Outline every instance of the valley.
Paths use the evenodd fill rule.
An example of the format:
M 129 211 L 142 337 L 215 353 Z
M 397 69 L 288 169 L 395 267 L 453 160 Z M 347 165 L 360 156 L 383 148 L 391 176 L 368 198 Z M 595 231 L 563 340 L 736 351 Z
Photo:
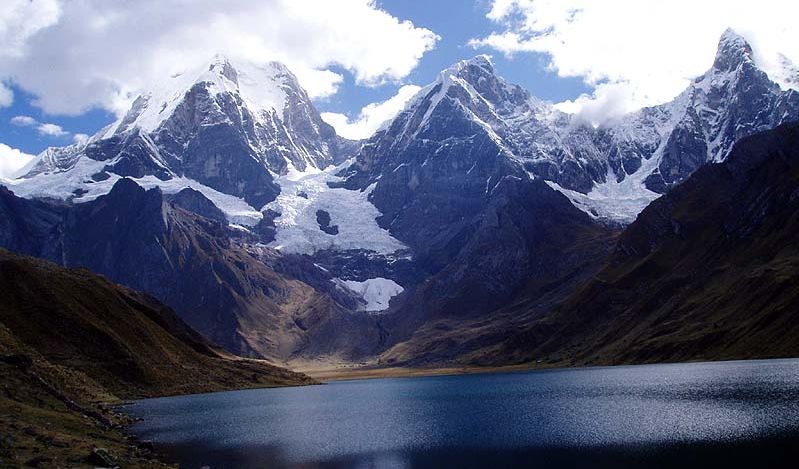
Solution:
M 588 447 L 603 464 L 645 467 L 662 455 L 673 466 L 690 456 L 700 461 L 752 462 L 763 447 L 779 461 L 795 441 L 794 368 L 799 342 L 799 71 L 784 55 L 776 72 L 742 35 L 729 28 L 720 37 L 710 67 L 671 100 L 594 122 L 539 97 L 501 76 L 493 58 L 483 53 L 444 68 L 364 139 L 344 138 L 316 107 L 327 105 L 304 86 L 309 72 L 276 61 L 254 62 L 233 54 L 217 54 L 147 86 L 111 124 L 68 145 L 48 147 L 0 183 L 0 467 L 162 467 L 168 465 L 258 467 L 266 459 L 276 467 L 410 464 L 428 467 L 459 463 L 520 465 L 539 456 L 556 466 L 590 462 L 576 449 Z M 663 375 L 686 388 L 664 385 Z

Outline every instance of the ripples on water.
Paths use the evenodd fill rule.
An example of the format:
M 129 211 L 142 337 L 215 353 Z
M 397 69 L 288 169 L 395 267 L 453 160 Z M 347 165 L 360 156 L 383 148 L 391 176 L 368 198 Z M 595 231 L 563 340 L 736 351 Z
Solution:
M 145 419 L 132 429 L 142 439 L 154 441 L 162 453 L 187 467 L 254 468 L 283 467 L 768 467 L 799 467 L 799 360 L 752 361 L 555 370 L 517 373 L 346 381 L 320 386 L 242 391 L 138 401 L 128 409 L 132 415 Z

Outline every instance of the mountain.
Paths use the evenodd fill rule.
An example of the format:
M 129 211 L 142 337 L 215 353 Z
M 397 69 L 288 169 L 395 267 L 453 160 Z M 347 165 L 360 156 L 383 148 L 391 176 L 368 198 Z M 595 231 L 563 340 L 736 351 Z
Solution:
M 392 180 L 401 179 L 404 187 L 434 170 L 414 174 L 421 165 L 434 165 L 445 174 L 466 172 L 476 182 L 481 177 L 485 187 L 493 185 L 506 173 L 543 179 L 568 196 L 576 206 L 605 221 L 628 223 L 650 202 L 708 162 L 723 161 L 737 139 L 799 119 L 799 94 L 794 88 L 783 89 L 756 64 L 750 44 L 730 29 L 720 39 L 713 66 L 674 100 L 662 105 L 646 108 L 594 128 L 544 102 L 498 76 L 489 59 L 482 55 L 443 70 L 435 82 L 422 89 L 397 118 L 382 127 L 363 147 L 348 174 L 351 187 L 362 187 L 379 180 L 374 198 L 381 211 L 405 204 L 409 190 Z M 786 74 L 791 76 L 791 64 L 785 59 Z M 385 203 L 395 191 L 403 195 Z M 790 86 L 790 80 L 774 77 Z M 383 182 L 391 173 L 392 182 Z
M 353 164 L 342 173 L 345 188 L 370 191 L 369 199 L 381 213 L 377 223 L 410 249 L 420 278 L 409 284 L 400 282 L 407 291 L 395 301 L 396 315 L 386 315 L 382 325 L 391 332 L 388 345 L 408 340 L 420 326 L 438 317 L 481 317 L 510 300 L 523 283 L 577 276 L 577 267 L 586 259 L 601 259 L 608 248 L 609 231 L 572 205 L 568 199 L 534 175 L 526 162 L 545 157 L 558 143 L 557 134 L 547 127 L 547 106 L 519 88 L 500 79 L 486 56 L 460 62 L 441 73 L 436 82 L 421 90 L 404 111 L 364 143 Z M 573 168 L 575 184 L 591 170 L 577 167 L 577 158 L 563 154 L 562 167 Z M 579 244 L 586 248 L 581 254 L 571 253 L 571 246 Z M 513 151 L 527 151 L 522 157 Z M 560 172 L 568 178 L 569 169 Z
M 284 174 L 290 165 L 295 169 L 323 168 L 348 156 L 353 150 L 354 144 L 337 136 L 332 127 L 322 121 L 306 92 L 300 86 L 295 76 L 283 65 L 275 62 L 259 65 L 246 62 L 233 62 L 226 57 L 218 56 L 199 70 L 191 70 L 170 77 L 154 89 L 138 97 L 126 115 L 84 143 L 45 151 L 23 171 L 22 179 L 31 179 L 38 175 L 69 172 L 71 181 L 63 181 L 56 187 L 34 187 L 39 193 L 64 197 L 82 185 L 125 176 L 163 182 L 165 186 L 185 186 L 192 181 L 222 193 L 238 197 L 257 209 L 274 199 L 279 191 L 272 174 Z M 33 186 L 47 185 L 39 177 Z
M 796 315 L 799 296 L 795 280 L 799 274 L 799 244 L 794 240 L 799 219 L 799 124 L 793 123 L 740 140 L 723 163 L 703 166 L 685 181 L 647 207 L 636 220 L 619 235 L 611 255 L 564 297 L 553 296 L 549 289 L 523 287 L 513 300 L 483 317 L 469 318 L 438 317 L 421 325 L 410 338 L 393 345 L 380 355 L 381 363 L 396 365 L 491 365 L 538 362 L 550 365 L 605 365 L 633 363 L 789 357 L 799 354 Z M 583 269 L 591 272 L 593 262 Z
M 693 80 L 686 90 L 669 103 L 644 109 L 599 126 L 593 140 L 593 147 L 602 154 L 607 162 L 607 177 L 599 180 L 590 191 L 569 187 L 554 179 L 550 179 L 578 206 L 600 218 L 629 223 L 650 202 L 684 180 L 697 169 L 708 163 L 724 161 L 738 139 L 778 126 L 783 123 L 799 121 L 799 93 L 794 85 L 781 74 L 773 79 L 756 64 L 751 46 L 743 37 L 728 29 L 721 37 L 712 67 L 703 75 Z M 783 70 L 794 68 L 786 58 Z M 774 80 L 789 86 L 783 90 Z
M 648 108 L 596 127 L 560 111 L 500 77 L 488 57 L 480 56 L 449 66 L 367 141 L 352 142 L 339 138 L 322 120 L 292 75 L 281 64 L 252 65 L 218 57 L 199 70 L 174 76 L 136 101 L 127 115 L 83 144 L 44 152 L 0 196 L 8 220 L 0 222 L 1 246 L 71 266 L 85 266 L 123 284 L 147 292 L 174 308 L 191 326 L 234 353 L 296 363 L 318 360 L 349 363 L 375 359 L 390 362 L 461 360 L 542 318 L 601 270 L 622 228 L 634 221 L 642 209 L 705 165 L 724 161 L 736 140 L 799 118 L 799 93 L 789 88 L 790 64 L 774 80 L 758 67 L 747 41 L 730 30 L 722 36 L 713 66 L 670 103 Z
M 377 350 L 382 333 L 369 311 L 385 309 L 390 298 L 404 289 L 395 282 L 376 275 L 366 278 L 338 278 L 337 271 L 408 270 L 406 255 L 393 253 L 407 248 L 376 225 L 377 210 L 366 199 L 368 192 L 331 188 L 336 165 L 355 151 L 357 143 L 342 139 L 323 121 L 294 76 L 281 64 L 254 65 L 218 57 L 203 69 L 171 77 L 160 86 L 136 100 L 128 114 L 81 145 L 44 151 L 1 195 L 9 223 L 2 227 L 2 246 L 70 266 L 83 266 L 130 287 L 145 291 L 175 308 L 182 318 L 209 338 L 237 354 L 283 360 L 332 355 L 351 361 Z M 310 260 L 304 255 L 329 248 L 330 259 Z M 277 229 L 297 220 L 293 233 Z M 320 220 L 334 218 L 324 233 Z M 291 216 L 304 208 L 303 217 Z
M 601 272 L 574 293 L 554 314 L 528 325 L 500 350 L 505 360 L 511 355 L 518 359 L 543 358 L 570 363 L 608 364 L 700 360 L 787 357 L 799 354 L 797 311 L 799 296 L 796 279 L 799 274 L 799 245 L 795 238 L 799 224 L 799 124 L 790 124 L 740 140 L 723 163 L 704 166 L 666 195 L 652 203 L 621 236 L 614 251 Z
M 145 292 L 174 307 L 184 320 L 211 340 L 238 354 L 284 361 L 292 357 L 334 355 L 352 359 L 371 352 L 378 342 L 379 330 L 368 315 L 353 312 L 356 299 L 337 289 L 330 276 L 308 262 L 298 259 L 289 264 L 269 248 L 245 244 L 238 238 L 240 232 L 224 223 L 184 210 L 180 205 L 207 206 L 211 203 L 198 192 L 182 192 L 178 203 L 166 199 L 158 187 L 146 191 L 128 178 L 118 180 L 109 193 L 89 202 L 67 205 L 25 200 L 0 187 L 0 212 L 7 225 L 3 247 L 48 259 L 66 266 L 80 266 L 104 275 L 114 281 Z
M 190 328 L 168 308 L 151 297 L 117 285 L 84 269 L 65 269 L 49 262 L 12 254 L 0 248 L 0 362 L 1 388 L 0 401 L 0 431 L 3 435 L 0 464 L 4 467 L 75 467 L 85 465 L 109 467 L 109 460 L 126 467 L 156 467 L 155 463 L 146 458 L 148 454 L 131 445 L 120 430 L 129 421 L 108 406 L 126 399 L 255 387 L 312 384 L 312 379 L 262 361 L 241 359 L 219 349 Z
M 750 46 L 731 30 L 722 36 L 714 66 L 671 103 L 642 111 L 597 128 L 583 124 L 499 77 L 489 59 L 481 55 L 444 70 L 434 83 L 422 89 L 398 116 L 364 143 L 353 164 L 342 172 L 345 187 L 371 191 L 369 199 L 381 213 L 378 223 L 411 249 L 418 267 L 427 278 L 397 301 L 403 319 L 387 318 L 387 328 L 395 333 L 381 359 L 389 361 L 449 360 L 483 344 L 467 345 L 474 329 L 488 328 L 498 338 L 530 318 L 524 313 L 521 318 L 505 311 L 513 309 L 518 298 L 529 311 L 545 312 L 595 271 L 612 242 L 615 229 L 599 226 L 594 220 L 628 223 L 653 199 L 706 163 L 723 160 L 733 143 L 743 136 L 799 118 L 799 94 L 792 90 L 783 91 L 754 63 Z M 582 219 L 554 190 L 561 192 L 591 217 Z M 653 181 L 665 173 L 671 176 L 657 188 Z M 696 144 L 685 135 L 690 134 L 709 144 Z

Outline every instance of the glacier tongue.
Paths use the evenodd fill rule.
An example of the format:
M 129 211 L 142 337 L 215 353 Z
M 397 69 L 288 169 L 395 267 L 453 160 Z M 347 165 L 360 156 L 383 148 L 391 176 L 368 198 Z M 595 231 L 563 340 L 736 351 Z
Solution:
M 408 247 L 377 225 L 376 218 L 382 214 L 368 199 L 372 187 L 362 191 L 330 187 L 327 183 L 341 181 L 337 174 L 347 162 L 340 166 L 331 166 L 324 170 L 309 167 L 304 173 L 289 165 L 288 173 L 275 179 L 282 189 L 276 200 L 263 207 L 262 211 L 269 209 L 281 214 L 274 220 L 277 231 L 275 239 L 269 246 L 287 253 L 312 254 L 321 250 L 331 249 L 343 251 L 350 250 L 365 250 L 383 254 L 390 254 Z M 331 234 L 322 230 L 318 221 L 319 211 L 328 212 L 331 225 L 337 226 L 338 234 Z
M 626 225 L 633 222 L 641 211 L 654 200 L 662 195 L 646 188 L 644 180 L 655 168 L 658 160 L 654 157 L 644 161 L 642 167 L 634 174 L 626 176 L 622 181 L 618 182 L 616 175 L 611 172 L 607 174 L 605 182 L 595 184 L 591 191 L 586 194 L 564 188 L 552 181 L 545 181 L 550 187 L 561 192 L 579 209 L 585 212 L 590 216 L 601 221 Z

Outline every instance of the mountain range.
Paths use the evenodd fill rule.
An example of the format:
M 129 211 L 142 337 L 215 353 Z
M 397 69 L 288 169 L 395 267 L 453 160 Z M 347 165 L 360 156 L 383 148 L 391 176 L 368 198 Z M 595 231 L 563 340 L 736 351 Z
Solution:
M 699 206 L 696 231 L 683 231 L 676 241 L 659 237 L 677 217 L 666 213 L 681 204 L 703 204 L 674 199 L 697 186 L 713 192 L 728 211 L 723 226 L 756 225 L 757 194 L 745 192 L 749 174 L 714 183 L 700 181 L 717 168 L 737 168 L 750 155 L 781 154 L 799 120 L 799 92 L 776 83 L 759 66 L 748 42 L 730 29 L 721 38 L 712 67 L 672 101 L 595 125 L 563 112 L 500 77 L 486 55 L 453 64 L 415 95 L 401 112 L 365 141 L 344 140 L 323 120 L 293 74 L 282 64 L 254 65 L 219 56 L 201 68 L 173 76 L 136 100 L 127 114 L 83 143 L 45 151 L 0 190 L 0 246 L 70 267 L 84 267 L 163 301 L 194 329 L 231 352 L 300 367 L 323 364 L 504 364 L 539 360 L 585 362 L 687 359 L 703 356 L 700 347 L 673 354 L 662 351 L 681 344 L 691 326 L 646 329 L 665 343 L 619 352 L 631 324 L 651 325 L 658 300 L 699 305 L 698 293 L 675 296 L 672 289 L 645 291 L 659 299 L 637 305 L 647 285 L 669 284 L 684 266 L 670 241 L 726 250 L 716 229 L 722 212 Z M 714 322 L 740 324 L 742 296 L 735 307 L 714 309 Z M 588 327 L 592 339 L 615 351 L 601 353 L 579 347 Z M 774 198 L 774 224 L 782 226 L 786 197 Z M 743 278 L 766 265 L 758 262 L 728 275 Z M 788 354 L 795 345 L 787 343 L 755 355 Z M 761 185 L 789 184 L 768 171 Z M 653 266 L 625 277 L 643 257 Z M 754 257 L 755 247 L 743 241 L 733 246 Z M 703 292 L 721 285 L 702 277 Z M 706 355 L 735 357 L 732 349 Z M 774 237 L 778 248 L 791 240 Z M 697 324 L 710 318 L 697 312 Z M 732 332 L 714 340 L 737 338 Z

